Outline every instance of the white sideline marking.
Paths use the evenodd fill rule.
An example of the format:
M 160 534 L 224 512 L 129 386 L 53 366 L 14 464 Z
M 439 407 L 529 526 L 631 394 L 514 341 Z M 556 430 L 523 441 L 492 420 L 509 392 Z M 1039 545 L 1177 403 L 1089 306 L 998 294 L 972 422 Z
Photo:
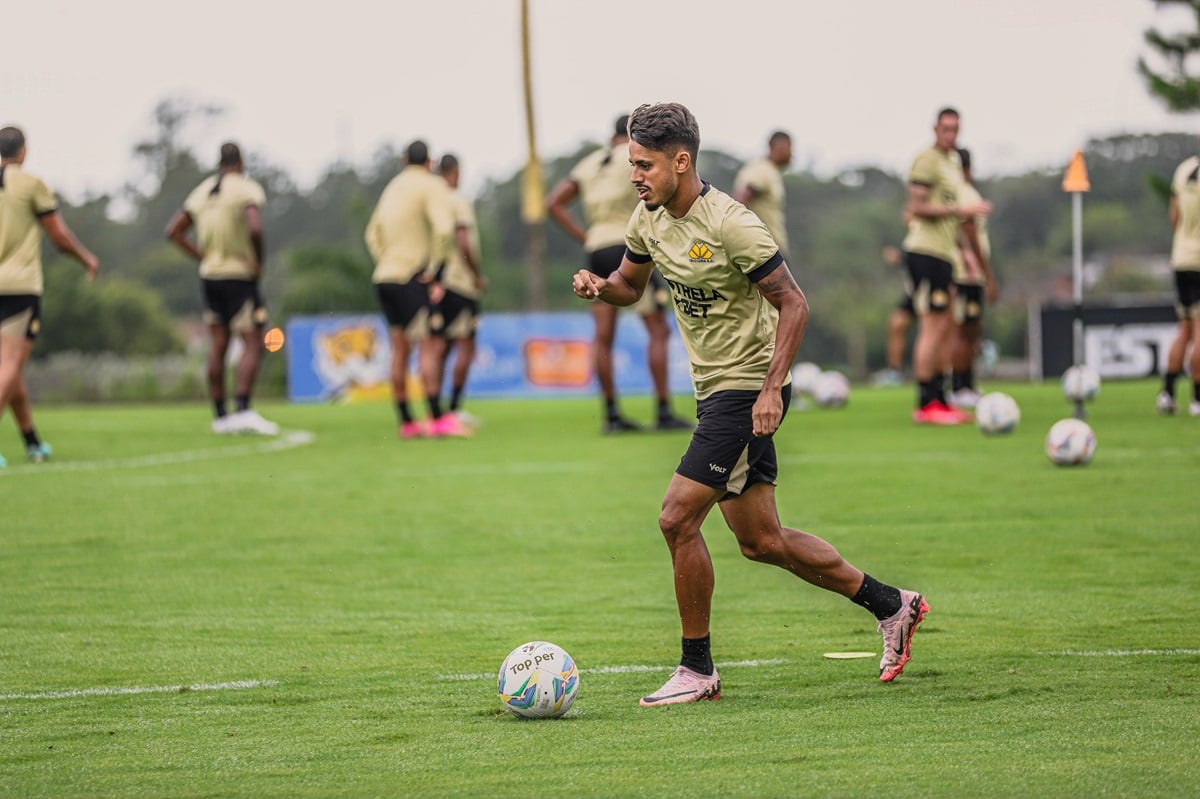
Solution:
M 1193 655 L 1200 655 L 1200 649 L 1191 649 L 1178 648 L 1174 649 L 1113 650 L 1115 649 L 1093 651 L 1078 651 L 1068 650 L 1059 652 L 1047 653 L 1054 655 L 1080 657 L 1125 657 L 1148 656 Z
M 39 464 L 31 464 L 0 469 L 0 477 L 28 475 L 43 473 L 103 471 L 118 469 L 133 469 L 183 463 L 190 463 L 288 450 L 313 443 L 316 435 L 307 431 L 286 431 L 279 436 L 246 444 L 198 450 L 189 450 L 123 458 L 73 462 L 57 462 L 53 460 Z
M 627 665 L 625 666 L 610 666 L 579 669 L 580 673 L 591 674 L 616 674 L 670 671 L 674 667 L 659 665 Z M 746 667 L 753 668 L 763 666 L 780 664 L 786 662 L 784 659 L 764 659 L 762 660 L 748 660 L 728 662 L 720 662 L 715 664 L 718 668 L 735 667 Z M 470 681 L 497 678 L 497 673 L 478 673 L 474 674 L 458 674 L 442 675 L 439 679 L 446 681 Z
M 179 693 L 228 690 L 246 690 L 279 685 L 277 681 L 248 680 L 218 683 L 199 683 L 185 686 L 181 685 L 171 686 L 144 686 L 109 688 L 93 688 L 31 693 L 0 694 L 0 701 L 75 698 L 79 697 L 133 695 L 160 693 Z

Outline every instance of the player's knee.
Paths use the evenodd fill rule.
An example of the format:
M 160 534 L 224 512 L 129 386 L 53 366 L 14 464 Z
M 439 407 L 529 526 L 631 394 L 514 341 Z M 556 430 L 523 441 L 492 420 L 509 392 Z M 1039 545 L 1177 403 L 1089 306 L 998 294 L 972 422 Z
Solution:
M 693 514 L 682 506 L 665 504 L 659 516 L 659 528 L 668 544 L 672 546 L 699 532 L 699 527 Z

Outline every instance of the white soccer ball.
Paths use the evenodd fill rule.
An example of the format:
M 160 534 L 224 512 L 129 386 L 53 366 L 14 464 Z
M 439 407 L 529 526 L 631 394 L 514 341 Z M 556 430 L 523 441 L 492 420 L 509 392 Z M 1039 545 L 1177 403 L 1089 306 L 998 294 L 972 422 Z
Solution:
M 813 385 L 813 398 L 821 408 L 837 408 L 844 407 L 848 402 L 850 391 L 850 385 L 848 379 L 838 371 L 825 371 L 820 374 Z
M 1091 461 L 1096 449 L 1097 440 L 1092 428 L 1083 420 L 1072 418 L 1067 418 L 1057 422 L 1050 428 L 1045 441 L 1045 451 L 1050 460 L 1059 465 L 1084 465 Z
M 506 657 L 500 668 L 498 676 L 498 692 L 502 704 L 510 713 L 523 718 L 556 718 L 564 714 L 572 705 L 579 689 L 579 676 L 575 662 L 565 650 L 551 642 L 533 641 L 516 648 Z
M 816 382 L 823 370 L 816 364 L 809 362 L 802 362 L 795 365 L 792 369 L 792 385 L 793 395 L 802 394 L 811 396 Z
M 1076 365 L 1067 369 L 1064 373 L 1061 381 L 1063 393 L 1068 400 L 1085 402 L 1090 401 L 1098 395 L 1101 385 L 1101 379 L 1097 370 L 1093 367 L 1086 365 Z
M 974 411 L 976 423 L 981 432 L 988 435 L 998 435 L 1010 433 L 1016 428 L 1020 420 L 1020 410 L 1018 405 L 1012 397 L 1002 392 L 989 392 L 979 399 Z

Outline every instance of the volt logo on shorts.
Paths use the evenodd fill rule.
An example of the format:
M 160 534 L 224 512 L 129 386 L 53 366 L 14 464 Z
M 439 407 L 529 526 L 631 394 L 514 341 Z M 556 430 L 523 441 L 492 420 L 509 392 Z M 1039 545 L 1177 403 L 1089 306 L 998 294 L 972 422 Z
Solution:
M 710 471 L 712 471 L 722 475 L 728 473 L 728 468 L 720 466 L 716 464 L 710 463 L 709 466 Z
M 707 244 L 695 239 L 692 246 L 688 252 L 689 261 L 693 263 L 708 263 L 712 261 L 713 257 L 713 252 Z

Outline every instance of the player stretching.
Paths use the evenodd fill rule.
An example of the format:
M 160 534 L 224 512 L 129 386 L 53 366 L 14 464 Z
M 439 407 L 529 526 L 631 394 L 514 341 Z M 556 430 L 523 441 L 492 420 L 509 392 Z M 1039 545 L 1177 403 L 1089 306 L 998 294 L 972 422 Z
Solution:
M 36 463 L 46 460 L 50 454 L 50 446 L 41 440 L 35 430 L 28 393 L 23 378 L 23 369 L 32 351 L 34 341 L 40 329 L 40 311 L 44 280 L 41 258 L 42 232 L 46 232 L 57 248 L 79 260 L 87 271 L 88 279 L 94 279 L 99 268 L 99 260 L 76 239 L 59 213 L 55 197 L 43 181 L 22 170 L 27 153 L 25 136 L 20 129 L 10 126 L 0 129 L 0 415 L 9 406 L 23 438 L 28 458 Z M 0 468 L 6 464 L 4 458 L 0 457 Z
M 198 261 L 205 307 L 204 317 L 209 327 L 212 344 L 207 363 L 207 377 L 215 416 L 211 429 L 218 434 L 278 435 L 279 427 L 250 408 L 252 392 L 261 362 L 264 327 L 269 317 L 258 286 L 265 263 L 262 212 L 266 196 L 260 184 L 244 175 L 244 166 L 239 146 L 228 141 L 220 147 L 218 172 L 206 179 L 189 194 L 182 209 L 173 216 L 166 230 L 167 238 Z M 235 370 L 235 413 L 227 414 L 225 367 L 226 356 L 233 333 L 239 336 L 244 347 Z M 193 224 L 197 230 L 195 242 L 188 236 Z
M 919 424 L 953 425 L 966 421 L 971 417 L 948 407 L 944 393 L 944 377 L 942 373 L 952 334 L 952 320 L 950 314 L 952 267 L 961 226 L 971 226 L 973 217 L 989 214 L 991 206 L 985 202 L 969 205 L 959 205 L 959 191 L 963 183 L 962 170 L 956 145 L 960 124 L 958 111 L 945 107 L 938 112 L 934 128 L 935 143 L 917 156 L 910 171 L 905 218 L 911 220 L 904 244 L 904 256 L 910 277 L 914 307 L 917 314 L 918 331 L 913 349 L 913 373 L 918 385 L 918 402 L 912 418 Z
M 775 501 L 776 459 L 773 437 L 790 403 L 790 366 L 807 324 L 808 306 L 768 230 L 752 212 L 700 178 L 694 166 L 699 147 L 698 125 L 688 109 L 675 103 L 639 106 L 630 119 L 632 180 L 642 201 L 628 223 L 625 252 L 619 268 L 605 280 L 585 269 L 576 274 L 572 287 L 577 296 L 623 306 L 637 302 L 656 266 L 672 288 L 675 314 L 690 357 L 699 423 L 666 492 L 658 522 L 673 560 L 676 597 L 683 633 L 681 664 L 662 688 L 641 700 L 643 707 L 718 698 L 721 684 L 711 656 L 709 623 L 714 580 L 712 563 L 700 527 L 716 504 L 747 558 L 783 568 L 815 585 L 841 594 L 875 614 L 885 641 L 879 679 L 890 683 L 909 661 L 912 636 L 929 607 L 921 594 L 879 583 L 844 560 L 832 545 L 813 535 L 780 525 Z

